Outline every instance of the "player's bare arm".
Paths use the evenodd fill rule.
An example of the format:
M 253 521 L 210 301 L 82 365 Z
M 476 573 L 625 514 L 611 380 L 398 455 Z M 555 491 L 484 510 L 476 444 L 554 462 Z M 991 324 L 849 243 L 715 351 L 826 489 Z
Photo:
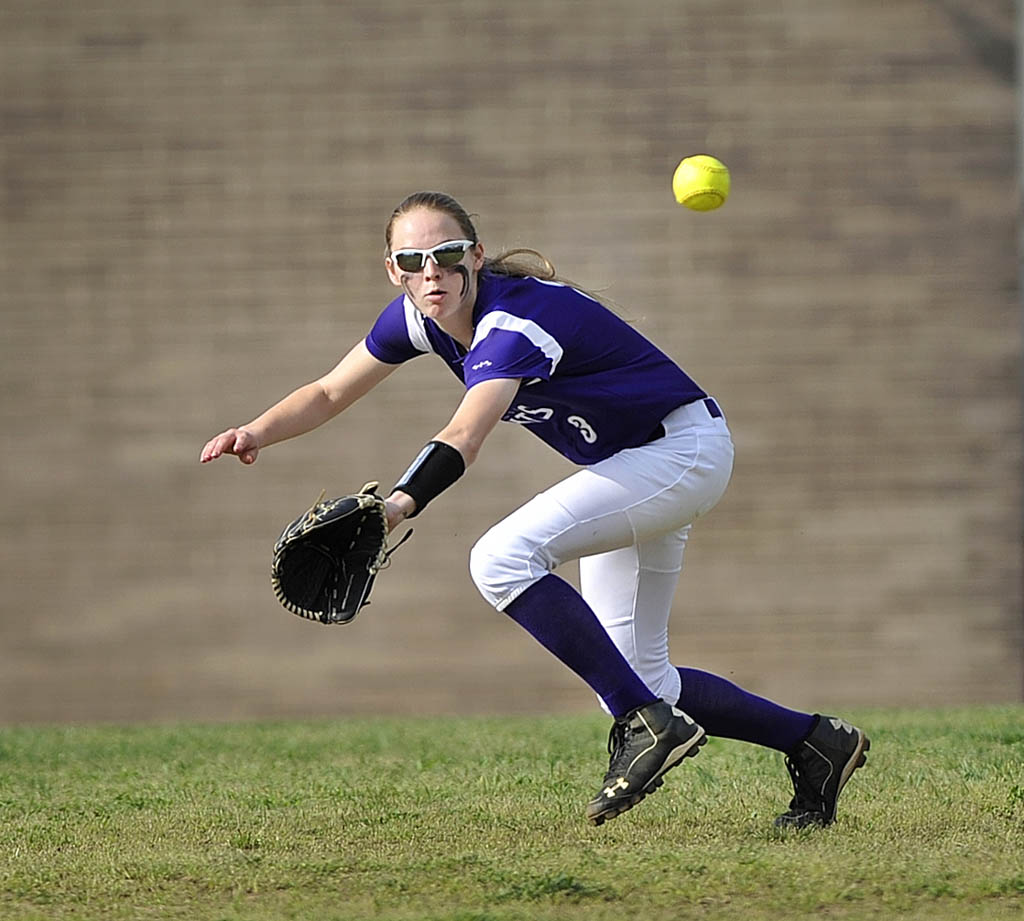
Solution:
M 333 369 L 320 378 L 298 388 L 255 419 L 242 426 L 230 428 L 211 439 L 204 447 L 199 460 L 204 464 L 225 454 L 237 455 L 244 464 L 254 464 L 260 449 L 305 433 L 321 425 L 345 410 L 393 372 L 398 366 L 382 362 L 369 353 L 364 342 L 360 341 Z
M 509 408 L 520 384 L 520 379 L 496 379 L 481 382 L 468 390 L 450 421 L 424 449 L 386 501 L 389 527 L 393 528 L 401 521 L 416 514 L 421 509 L 412 495 L 400 488 L 403 483 L 408 484 L 413 477 L 428 478 L 428 492 L 449 480 L 453 481 L 476 459 L 484 441 Z
M 437 440 L 450 444 L 462 454 L 467 467 L 475 461 L 484 441 L 507 411 L 518 390 L 520 379 L 495 379 L 479 383 L 468 390 L 449 423 L 435 436 Z

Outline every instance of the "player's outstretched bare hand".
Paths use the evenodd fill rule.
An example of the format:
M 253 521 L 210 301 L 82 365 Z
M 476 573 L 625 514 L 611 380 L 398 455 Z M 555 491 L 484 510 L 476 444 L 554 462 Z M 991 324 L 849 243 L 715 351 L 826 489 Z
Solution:
M 200 456 L 200 463 L 206 463 L 216 459 L 225 454 L 236 455 L 243 464 L 251 464 L 256 461 L 259 451 L 259 444 L 254 435 L 245 428 L 230 428 L 210 440 L 204 447 Z

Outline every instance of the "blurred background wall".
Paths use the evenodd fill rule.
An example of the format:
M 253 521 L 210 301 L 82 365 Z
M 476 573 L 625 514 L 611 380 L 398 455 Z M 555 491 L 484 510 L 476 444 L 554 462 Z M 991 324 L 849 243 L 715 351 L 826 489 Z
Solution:
M 600 0 L 349 0 L 166 0 L 3 0 L 0 4 L 2 507 L 0 526 L 0 721 L 233 719 L 380 712 L 584 711 L 595 704 L 579 681 L 476 595 L 465 565 L 470 545 L 491 523 L 573 468 L 520 428 L 502 425 L 474 470 L 422 518 L 355 625 L 329 629 L 286 614 L 268 588 L 270 550 L 280 528 L 320 493 L 348 493 L 370 478 L 389 486 L 459 401 L 459 385 L 435 358 L 417 359 L 333 425 L 264 453 L 256 467 L 196 463 L 202 443 L 335 364 L 393 295 L 383 272 L 383 226 L 394 204 L 418 188 L 446 189 L 474 213 L 487 248 L 526 245 L 546 252 L 563 274 L 610 298 L 722 402 L 739 451 L 728 496 L 694 531 L 674 616 L 674 657 L 801 708 L 1020 700 L 1022 693 L 1020 316 L 1016 271 L 1014 12 L 1011 0 L 635 0 L 627 5 Z M 699 215 L 675 206 L 668 183 L 679 158 L 700 151 L 717 155 L 733 168 L 733 197 L 722 211 Z

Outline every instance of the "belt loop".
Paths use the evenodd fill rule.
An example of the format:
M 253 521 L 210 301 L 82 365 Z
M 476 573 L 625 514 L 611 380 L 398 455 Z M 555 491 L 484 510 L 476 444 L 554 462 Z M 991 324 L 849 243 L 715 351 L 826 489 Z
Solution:
M 723 415 L 715 400 L 709 397 L 703 401 L 711 418 L 722 418 Z

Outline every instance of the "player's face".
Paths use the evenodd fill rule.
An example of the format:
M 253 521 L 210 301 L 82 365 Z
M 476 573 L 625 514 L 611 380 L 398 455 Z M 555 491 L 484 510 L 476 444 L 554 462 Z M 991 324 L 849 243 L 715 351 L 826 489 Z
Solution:
M 476 298 L 478 273 L 483 263 L 483 246 L 477 243 L 467 249 L 458 261 L 445 267 L 437 262 L 446 263 L 456 254 L 448 254 L 442 249 L 435 258 L 429 255 L 424 258 L 404 257 L 407 263 L 420 264 L 422 268 L 403 270 L 392 254 L 386 259 L 386 267 L 392 283 L 402 288 L 418 310 L 438 322 L 455 319 L 460 313 L 471 313 Z M 450 215 L 430 209 L 420 208 L 399 217 L 392 227 L 391 252 L 395 254 L 405 250 L 430 250 L 446 242 L 465 240 L 465 233 Z

